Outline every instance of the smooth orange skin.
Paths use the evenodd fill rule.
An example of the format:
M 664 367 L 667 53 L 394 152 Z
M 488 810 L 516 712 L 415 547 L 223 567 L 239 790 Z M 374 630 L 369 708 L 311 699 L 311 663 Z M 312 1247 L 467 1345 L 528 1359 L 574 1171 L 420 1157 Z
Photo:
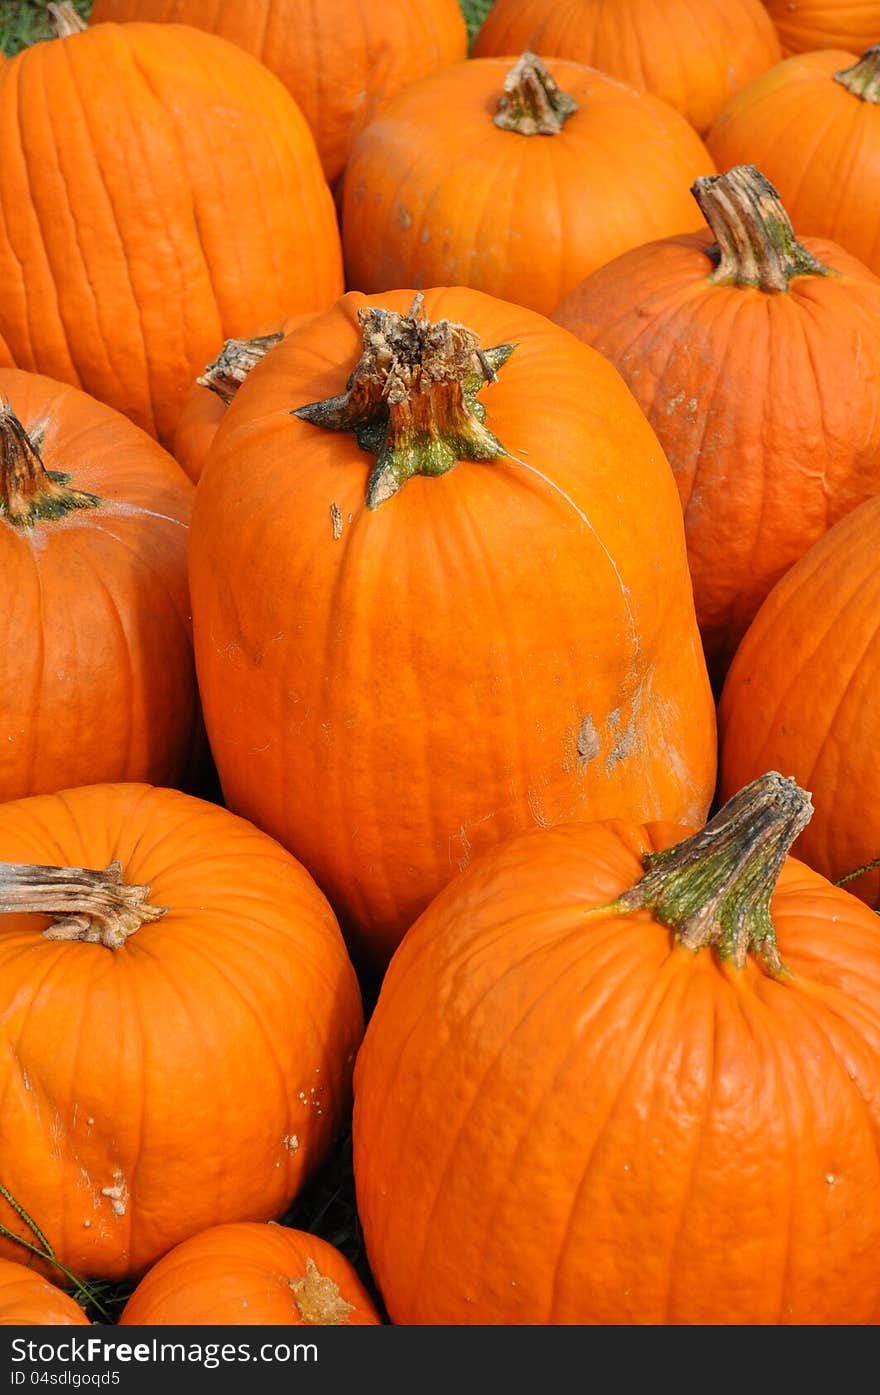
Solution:
M 129 1298 L 119 1320 L 119 1325 L 259 1325 L 298 1326 L 311 1325 L 303 1320 L 290 1284 L 305 1275 L 307 1259 L 312 1259 L 321 1274 L 337 1283 L 340 1298 L 355 1307 L 338 1325 L 382 1325 L 382 1320 L 353 1266 L 339 1250 L 317 1236 L 285 1226 L 241 1223 L 212 1227 L 179 1244 L 148 1271 Z
M 91 13 L 92 23 L 104 20 L 170 21 L 195 26 L 230 40 L 256 57 L 283 82 L 296 101 L 312 131 L 327 181 L 332 185 L 342 173 L 354 136 L 398 91 L 420 77 L 467 57 L 467 29 L 457 0 L 341 0 L 96 0 Z
M 710 671 L 719 686 L 740 640 L 767 593 L 788 568 L 840 517 L 880 489 L 880 280 L 832 242 L 806 238 L 808 248 L 839 276 L 801 276 L 792 280 L 787 293 L 766 293 L 753 286 L 710 283 L 709 231 L 636 248 L 586 279 L 559 306 L 552 318 L 605 355 L 620 372 L 654 428 L 675 473 L 683 509 L 696 610 Z
M 700 219 L 688 190 L 696 177 L 715 172 L 710 155 L 690 125 L 669 105 L 578 63 L 551 58 L 546 63 L 557 84 L 580 103 L 556 136 L 525 136 L 495 127 L 493 117 L 513 58 L 471 59 L 411 85 L 365 128 L 354 144 L 343 182 L 342 227 L 347 286 L 370 293 L 406 286 L 467 285 L 549 315 L 565 293 L 598 266 L 641 242 L 697 228 Z
M 824 49 L 843 49 L 861 53 L 880 40 L 880 3 L 874 0 L 818 0 L 763 0 L 775 25 L 786 55 Z
M 193 657 L 186 548 L 194 488 L 176 463 L 160 446 L 121 414 L 74 388 L 36 374 L 0 368 L 0 399 L 9 402 L 28 432 L 43 431 L 42 456 L 45 469 L 70 474 L 70 487 L 100 496 L 101 507 L 74 511 L 62 520 L 38 520 L 31 530 L 0 520 L 0 801 L 100 780 L 140 780 L 177 785 L 195 777 L 203 740 Z
M 815 814 L 796 844 L 798 856 L 833 880 L 880 856 L 880 646 L 877 641 L 880 612 L 880 565 L 878 561 L 880 498 L 863 503 L 816 543 L 771 591 L 743 640 L 729 672 L 720 700 L 721 790 L 724 797 L 769 767 L 783 770 L 812 792 Z M 880 873 L 874 871 L 846 885 L 871 906 L 880 907 Z
M 705 139 L 717 167 L 722 170 L 744 163 L 755 164 L 777 189 L 799 235 L 823 237 L 833 240 L 880 275 L 880 221 L 875 214 L 880 202 L 880 104 L 862 100 L 833 79 L 833 74 L 851 67 L 859 60 L 855 52 L 828 50 L 794 56 L 775 66 L 741 91 L 719 115 Z
M 198 482 L 209 450 L 228 406 L 217 393 L 192 381 L 176 425 L 171 449 L 174 456 L 194 484 Z M 309 316 L 292 316 L 282 320 L 277 319 L 269 326 L 263 326 L 253 331 L 253 337 L 279 329 L 286 333 Z M 223 347 L 218 344 L 217 353 Z
M 709 126 L 717 113 L 740 87 L 780 60 L 781 50 L 776 31 L 759 0 L 609 0 L 494 0 L 472 48 L 474 57 L 516 55 L 525 49 L 581 62 L 651 93 L 672 105 L 702 134 Z
M 686 951 L 647 912 L 585 916 L 636 883 L 644 852 L 678 841 L 688 829 L 613 823 L 539 829 L 497 847 L 446 888 L 408 933 L 389 967 L 356 1064 L 353 1139 L 357 1200 L 370 1266 L 394 1324 L 876 1324 L 880 1314 L 880 935 L 873 912 L 793 859 L 786 860 L 771 907 L 790 978 L 775 982 L 751 958 L 742 972 L 723 968 L 712 951 Z
M 362 1007 L 356 978 L 330 907 L 302 867 L 272 840 L 222 807 L 169 790 L 124 784 L 87 787 L 0 806 L 0 861 L 103 868 L 118 857 L 126 882 L 150 885 L 150 902 L 168 908 L 165 917 L 140 927 L 121 949 L 44 939 L 45 917 L 18 914 L 0 916 L 0 979 L 3 983 L 0 1142 L 0 1177 L 51 1242 L 56 1256 L 80 1277 L 135 1278 L 176 1244 L 212 1224 L 279 1217 L 327 1154 L 349 1108 L 352 1061 L 362 1033 Z M 121 1186 L 124 1214 L 116 1214 L 105 1189 Z M 29 1233 L 9 1209 L 3 1223 L 27 1237 Z M 0 1254 L 20 1257 L 18 1246 L 0 1239 Z
M 16 364 L 70 382 L 115 407 L 168 445 L 189 384 L 226 337 L 239 336 L 284 307 L 290 312 L 324 309 L 342 290 L 341 253 L 335 210 L 306 121 L 278 79 L 235 45 L 185 25 L 101 24 L 66 38 L 33 45 L 4 65 L 0 79 L 0 280 L 0 331 Z
M 291 415 L 291 408 L 339 393 L 360 355 L 359 307 L 372 303 L 403 312 L 413 299 L 409 290 L 368 299 L 353 293 L 291 335 L 255 368 L 227 411 L 198 486 L 189 557 L 197 667 L 211 746 L 228 805 L 271 832 L 310 868 L 360 951 L 383 964 L 416 914 L 469 857 L 520 827 L 628 812 L 701 821 L 713 793 L 716 755 L 714 710 L 694 617 L 678 495 L 659 443 L 616 372 L 598 355 L 539 315 L 463 288 L 426 291 L 425 313 L 470 325 L 484 345 L 518 343 L 496 382 L 481 392 L 488 426 L 517 459 L 459 463 L 442 477 L 414 477 L 376 510 L 365 508 L 366 485 L 373 461 L 348 434 L 323 431 Z M 590 716 L 595 754 L 578 750 L 578 731 Z M 340 510 L 342 534 L 334 538 L 331 503 Z
M 57 1326 L 90 1325 L 84 1311 L 74 1299 L 39 1274 L 27 1267 L 25 1263 L 0 1258 L 0 1325 L 48 1325 Z M 19 1255 L 24 1256 L 26 1252 L 19 1249 Z

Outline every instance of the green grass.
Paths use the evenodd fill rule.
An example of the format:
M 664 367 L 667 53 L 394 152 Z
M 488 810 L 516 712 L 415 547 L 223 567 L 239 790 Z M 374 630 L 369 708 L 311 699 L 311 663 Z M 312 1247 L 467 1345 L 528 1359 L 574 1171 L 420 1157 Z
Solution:
M 0 18 L 0 51 L 11 57 L 29 44 L 52 37 L 47 20 L 45 0 L 0 0 L 2 11 Z M 494 0 L 459 0 L 472 40 Z M 75 7 L 84 18 L 88 17 L 93 0 L 74 0 Z

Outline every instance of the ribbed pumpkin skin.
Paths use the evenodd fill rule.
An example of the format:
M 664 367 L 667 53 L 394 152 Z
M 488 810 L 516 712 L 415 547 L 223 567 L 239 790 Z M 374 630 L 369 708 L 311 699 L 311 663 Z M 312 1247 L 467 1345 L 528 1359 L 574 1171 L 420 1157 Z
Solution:
M 546 63 L 557 85 L 581 104 L 556 136 L 528 136 L 495 127 L 492 118 L 513 60 L 487 58 L 456 65 L 409 87 L 361 133 L 354 145 L 344 179 L 342 225 L 347 285 L 368 293 L 408 286 L 467 285 L 550 315 L 564 294 L 595 268 L 640 242 L 696 228 L 700 222 L 688 190 L 695 177 L 715 170 L 706 148 L 685 120 L 668 105 L 577 63 L 553 59 Z
M 171 452 L 194 484 L 198 482 L 206 457 L 228 405 L 217 393 L 193 381 L 190 385 L 175 430 Z M 262 326 L 254 331 L 254 335 L 267 334 L 278 328 L 286 334 L 306 316 L 291 316 L 284 319 L 277 318 L 271 326 Z
M 16 364 L 77 385 L 121 411 L 168 444 L 189 384 L 225 337 L 247 333 L 253 324 L 276 316 L 279 304 L 291 312 L 322 309 L 341 291 L 341 259 L 334 207 L 307 124 L 277 78 L 234 45 L 183 25 L 109 24 L 29 48 L 3 67 L 0 79 L 0 139 L 4 153 L 0 175 L 0 329 Z
M 188 528 L 193 496 L 192 485 L 169 455 L 126 418 L 78 390 L 36 374 L 0 369 L 0 400 L 8 401 L 28 432 L 43 428 L 42 459 L 45 469 L 70 474 L 70 486 L 102 497 L 101 507 L 73 511 L 61 520 L 38 520 L 32 529 L 23 529 L 0 517 L 0 801 L 98 780 L 136 780 L 173 784 L 187 781 L 200 743 L 201 723 L 193 657 L 187 569 Z
M 313 133 L 327 180 L 332 184 L 342 172 L 355 134 L 404 86 L 436 69 L 466 59 L 467 33 L 458 0 L 331 0 L 95 0 L 91 21 L 112 20 L 170 21 L 195 26 L 221 36 L 249 51 L 282 80 L 297 102 Z
M 125 882 L 150 885 L 150 903 L 169 908 L 165 917 L 141 926 L 121 948 L 44 939 L 45 917 L 6 914 L 0 920 L 0 976 L 3 980 L 0 1167 L 4 1183 L 46 1234 L 58 1257 L 79 1276 L 135 1277 L 181 1240 L 214 1224 L 280 1216 L 332 1145 L 349 1104 L 351 1065 L 362 1030 L 361 995 L 337 925 L 324 898 L 301 867 L 265 835 L 218 806 L 172 791 L 136 785 L 103 785 L 0 806 L 0 861 L 100 868 L 119 858 Z M 122 1188 L 120 1215 L 106 1189 Z M 10 1211 L 3 1223 L 27 1236 Z M 13 1243 L 2 1241 L 3 1254 L 20 1255 Z
M 304 1277 L 309 1259 L 323 1276 L 337 1283 L 340 1299 L 354 1308 L 339 1319 L 339 1325 L 381 1325 L 381 1318 L 352 1265 L 339 1250 L 317 1236 L 285 1226 L 242 1223 L 210 1228 L 184 1241 L 149 1270 L 130 1297 L 119 1319 L 119 1325 L 313 1325 L 303 1317 L 291 1285 Z
M 738 89 L 780 60 L 782 50 L 775 30 L 759 0 L 610 0 L 495 0 L 476 38 L 472 54 L 478 57 L 511 55 L 527 49 L 584 63 L 654 94 L 676 108 L 699 132 L 705 132 L 718 112 Z
M 442 477 L 416 477 L 375 510 L 365 508 L 366 484 L 374 460 L 345 433 L 323 431 L 291 415 L 291 408 L 338 393 L 361 354 L 357 308 L 373 303 L 405 314 L 411 291 L 366 299 L 355 292 L 287 338 L 253 371 L 227 411 L 197 490 L 190 559 L 197 667 L 211 746 L 228 804 L 274 834 L 307 865 L 362 948 L 383 962 L 417 914 L 470 855 L 523 826 L 631 811 L 701 821 L 714 787 L 714 712 L 694 618 L 678 496 L 657 440 L 610 365 L 540 316 L 461 287 L 425 292 L 427 318 L 459 321 L 478 333 L 483 348 L 516 341 L 514 353 L 482 395 L 488 427 L 519 460 L 459 463 Z M 334 538 L 331 503 L 340 511 L 341 535 Z
M 880 203 L 880 104 L 862 100 L 833 79 L 833 74 L 851 68 L 858 60 L 857 53 L 828 49 L 787 58 L 742 90 L 720 114 L 705 139 L 719 170 L 741 163 L 754 163 L 778 190 L 799 236 L 828 237 L 880 275 L 880 223 L 875 212 Z
M 0 1325 L 50 1325 L 57 1326 L 90 1325 L 82 1309 L 75 1300 L 21 1262 L 0 1259 Z M 19 1255 L 25 1258 L 26 1252 L 19 1249 Z
M 683 508 L 696 610 L 711 672 L 721 677 L 761 602 L 781 575 L 840 517 L 880 488 L 880 281 L 860 263 L 826 240 L 805 239 L 810 251 L 840 276 L 803 275 L 793 278 L 786 293 L 768 293 L 747 285 L 712 284 L 709 231 L 646 245 L 600 269 L 566 297 L 552 318 L 604 354 L 623 376 L 655 430 L 675 473 Z
M 880 613 L 880 565 L 878 561 L 880 502 L 876 497 L 862 504 L 815 544 L 769 594 L 746 635 L 730 669 L 720 702 L 721 790 L 728 793 L 770 765 L 787 770 L 812 793 L 816 813 L 796 844 L 798 856 L 833 880 L 880 855 L 880 696 L 880 656 L 877 635 Z M 874 907 L 880 905 L 880 875 L 874 870 L 846 887 Z
M 786 55 L 824 49 L 845 49 L 860 53 L 880 41 L 880 3 L 876 0 L 763 0 L 775 25 Z
M 880 1233 L 880 939 L 872 912 L 791 858 L 786 863 L 771 907 L 783 957 L 794 977 L 777 983 L 750 959 L 742 972 L 723 970 L 711 951 L 686 951 L 646 911 L 584 919 L 583 910 L 605 904 L 640 878 L 642 853 L 677 842 L 686 830 L 615 824 L 569 826 L 523 835 L 486 855 L 440 895 L 407 935 L 387 971 L 355 1069 L 354 1162 L 357 1198 L 369 1262 L 393 1324 L 869 1324 L 880 1317 L 880 1280 L 875 1259 Z

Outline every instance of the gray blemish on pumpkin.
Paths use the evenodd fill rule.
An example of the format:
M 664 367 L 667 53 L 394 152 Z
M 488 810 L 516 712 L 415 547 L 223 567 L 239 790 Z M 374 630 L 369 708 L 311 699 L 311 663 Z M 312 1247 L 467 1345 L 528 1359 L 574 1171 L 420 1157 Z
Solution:
M 628 755 L 636 736 L 636 719 L 634 714 L 624 731 L 620 734 L 605 760 L 605 776 L 611 775 L 617 765 Z M 611 722 L 609 717 L 609 727 L 611 727 Z
M 588 713 L 583 719 L 577 734 L 576 742 L 578 762 L 578 770 L 582 771 L 598 754 L 600 749 L 600 743 L 597 731 L 591 715 Z
M 336 502 L 332 501 L 330 505 L 330 515 L 332 526 L 334 540 L 338 540 L 341 536 L 343 529 L 343 520 L 341 510 Z
M 101 1195 L 109 1199 L 113 1213 L 118 1217 L 126 1215 L 126 1203 L 128 1199 L 128 1191 L 122 1170 L 118 1169 L 113 1172 L 114 1186 L 101 1188 Z

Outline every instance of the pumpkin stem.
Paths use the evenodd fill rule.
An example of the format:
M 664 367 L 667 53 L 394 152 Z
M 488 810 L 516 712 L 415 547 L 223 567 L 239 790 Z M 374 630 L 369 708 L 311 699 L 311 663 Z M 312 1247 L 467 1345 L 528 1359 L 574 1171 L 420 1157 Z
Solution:
M 811 796 L 793 781 L 772 771 L 751 782 L 730 799 L 703 829 L 669 849 L 644 856 L 645 876 L 613 904 L 622 911 L 651 909 L 656 919 L 674 931 L 679 942 L 693 951 L 713 945 L 721 959 L 741 969 L 751 951 L 771 974 L 780 975 L 786 972 L 778 951 L 775 929 L 770 914 L 770 902 L 780 870 L 794 841 L 813 815 Z
M 303 1323 L 317 1325 L 337 1325 L 346 1321 L 349 1313 L 353 1311 L 355 1306 L 342 1298 L 337 1283 L 331 1278 L 320 1273 L 314 1260 L 308 1256 L 305 1266 L 305 1276 L 288 1280 L 296 1305 Z
M 507 74 L 493 123 L 500 128 L 528 136 L 559 134 L 566 120 L 579 108 L 577 102 L 568 94 L 560 90 L 543 61 L 533 52 L 525 51 Z
M 66 487 L 69 475 L 44 469 L 37 443 L 28 434 L 8 403 L 0 403 L 0 517 L 18 528 L 30 528 L 39 520 L 61 519 L 73 510 L 96 507 L 102 502 L 97 496 Z
M 708 279 L 712 282 L 756 287 L 768 293 L 786 291 L 793 277 L 805 275 L 835 275 L 833 271 L 821 263 L 796 237 L 789 217 L 774 186 L 753 165 L 735 166 L 724 174 L 697 178 L 691 190 L 715 238 L 715 245 L 709 252 L 717 267 Z
M 484 424 L 485 409 L 475 395 L 486 382 L 493 382 L 515 346 L 509 344 L 481 351 L 477 335 L 463 325 L 445 320 L 428 322 L 419 293 L 406 316 L 376 307 L 362 308 L 357 314 L 363 329 L 363 354 L 350 377 L 344 394 L 294 409 L 293 415 L 325 429 L 354 432 L 359 447 L 377 456 L 368 486 L 367 505 L 371 510 L 392 496 L 413 474 L 440 476 L 461 460 L 493 460 L 508 453 Z
M 868 49 L 854 66 L 833 74 L 834 80 L 844 86 L 848 91 L 862 100 L 874 103 L 880 103 L 880 45 L 875 45 Z
M 48 3 L 46 7 L 51 30 L 56 38 L 63 38 L 79 32 L 85 32 L 88 27 L 87 23 L 76 11 L 71 0 L 60 0 L 60 3 Z
M 124 884 L 120 862 L 114 860 L 105 870 L 98 871 L 75 867 L 55 867 L 25 864 L 0 863 L 0 913 L 35 913 L 55 917 L 54 924 L 43 931 L 45 937 L 52 940 L 72 940 L 100 944 L 116 950 L 145 923 L 161 918 L 168 909 L 147 904 L 150 886 Z
M 268 351 L 284 338 L 283 332 L 276 332 L 246 340 L 230 338 L 226 340 L 220 353 L 214 361 L 206 366 L 204 372 L 196 380 L 198 385 L 205 387 L 217 394 L 225 404 L 229 405 L 239 388 L 252 370 Z

